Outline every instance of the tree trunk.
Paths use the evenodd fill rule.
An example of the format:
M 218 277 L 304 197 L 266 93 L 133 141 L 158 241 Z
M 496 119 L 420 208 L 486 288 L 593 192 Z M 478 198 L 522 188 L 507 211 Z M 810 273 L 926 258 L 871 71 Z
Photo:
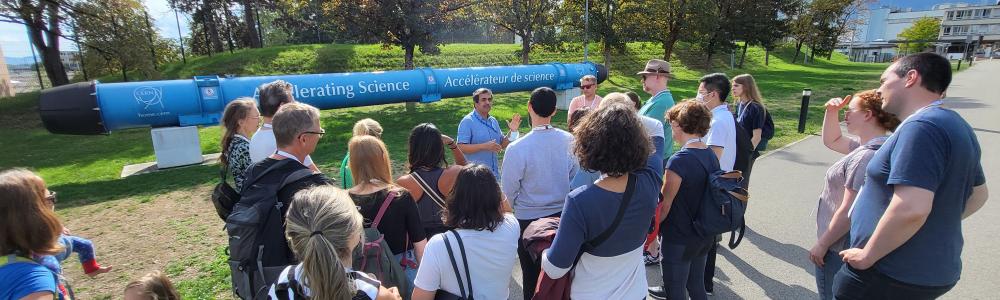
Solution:
M 252 48 L 261 48 L 262 46 L 259 36 L 258 30 L 256 26 L 257 22 L 255 12 L 256 8 L 254 7 L 255 1 L 253 0 L 242 0 L 242 5 L 244 8 L 243 17 L 245 25 L 243 40 L 245 44 Z
M 792 62 L 793 64 L 797 62 L 797 57 L 798 59 L 800 52 L 801 54 L 801 50 L 803 43 L 801 40 L 797 40 L 796 45 L 796 50 L 795 55 Z
M 234 17 L 230 13 L 229 9 L 223 9 L 223 23 L 226 33 L 226 39 L 230 54 L 234 53 L 235 45 L 234 36 L 232 32 L 233 24 L 232 20 Z
M 521 44 L 522 47 L 521 52 L 521 56 L 522 64 L 529 64 L 530 60 L 529 56 L 531 48 L 531 32 L 526 31 L 524 35 L 522 35 L 522 39 Z
M 611 49 L 612 51 L 610 44 L 606 41 L 604 41 L 603 44 L 603 51 L 602 49 L 604 59 L 604 63 L 605 67 L 609 70 L 611 69 L 612 62 L 610 61 L 612 60 L 611 55 Z
M 679 3 L 677 11 L 678 11 L 676 19 L 672 22 L 668 33 L 667 34 L 667 39 L 663 42 L 664 58 L 665 61 L 669 61 L 674 46 L 679 37 L 680 30 L 683 25 L 684 15 L 686 5 L 688 1 L 682 0 Z
M 743 68 L 744 63 L 747 50 L 748 46 L 748 42 L 744 42 L 744 46 L 743 47 L 741 56 L 740 61 L 738 65 L 739 68 Z
M 56 2 L 42 2 L 44 7 L 39 7 L 37 11 L 21 14 L 22 20 L 26 23 L 31 25 L 25 26 L 28 28 L 31 42 L 42 57 L 42 62 L 52 86 L 58 86 L 70 83 L 59 53 L 59 33 L 60 35 L 58 8 Z M 48 10 L 48 21 L 44 20 L 44 15 L 41 10 Z M 48 26 L 44 36 L 42 31 Z
M 414 69 L 414 57 L 415 45 L 411 44 L 403 44 L 404 54 L 404 70 L 410 70 Z M 415 112 L 415 102 L 406 102 L 405 108 L 406 112 Z
M 813 46 L 810 46 L 810 56 L 809 61 L 814 63 L 815 59 L 815 45 L 811 45 Z
M 223 46 L 222 42 L 220 38 L 218 24 L 216 17 L 214 13 L 214 9 L 210 5 L 203 8 L 205 9 L 204 13 L 206 34 L 208 40 L 206 41 L 210 47 L 210 52 L 214 52 L 218 53 L 223 51 Z
M 765 66 L 769 66 L 769 57 L 770 49 L 766 48 L 765 49 Z

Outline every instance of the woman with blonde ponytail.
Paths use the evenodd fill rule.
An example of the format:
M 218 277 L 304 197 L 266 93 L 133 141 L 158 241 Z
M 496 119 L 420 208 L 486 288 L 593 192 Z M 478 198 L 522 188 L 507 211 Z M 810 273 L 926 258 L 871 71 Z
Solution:
M 362 242 L 363 219 L 346 191 L 330 186 L 318 186 L 296 193 L 287 214 L 286 227 L 286 236 L 293 251 L 302 263 L 286 268 L 269 291 L 270 299 L 286 299 L 276 296 L 280 293 L 287 295 L 287 299 L 309 299 L 332 300 L 369 299 L 377 300 L 392 299 L 401 299 L 397 288 L 383 288 L 379 281 L 365 274 L 351 270 L 352 250 Z

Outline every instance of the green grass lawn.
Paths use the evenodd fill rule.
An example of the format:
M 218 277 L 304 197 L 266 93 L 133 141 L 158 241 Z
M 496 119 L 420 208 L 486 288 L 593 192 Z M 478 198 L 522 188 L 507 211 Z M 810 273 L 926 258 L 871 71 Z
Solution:
M 97 208 L 116 205 L 154 202 L 174 191 L 204 189 L 217 181 L 217 166 L 195 166 L 119 179 L 123 165 L 155 161 L 149 129 L 122 130 L 107 136 L 75 136 L 50 134 L 42 127 L 36 111 L 37 93 L 28 93 L 0 100 L 0 138 L 5 155 L 0 157 L 0 168 L 28 167 L 41 174 L 53 190 L 60 192 L 59 212 L 64 219 L 90 218 L 99 213 Z M 887 64 L 850 63 L 844 56 L 834 55 L 832 60 L 818 59 L 807 65 L 789 63 L 795 50 L 783 47 L 771 53 L 769 66 L 764 66 L 764 50 L 750 47 L 743 69 L 728 69 L 729 56 L 716 60 L 710 71 L 685 67 L 691 64 L 685 57 L 696 57 L 682 46 L 672 63 L 676 78 L 669 83 L 676 101 L 694 97 L 698 78 L 709 72 L 723 72 L 731 76 L 746 73 L 754 74 L 778 128 L 769 147 L 775 149 L 805 136 L 796 132 L 801 90 L 807 87 L 813 89 L 806 134 L 819 131 L 822 119 L 822 104 L 829 98 L 876 87 L 878 77 Z M 189 58 L 187 64 L 174 63 L 164 67 L 163 78 L 189 78 L 194 75 L 231 74 L 246 76 L 264 74 L 292 74 L 399 69 L 402 64 L 402 50 L 395 48 L 386 50 L 377 45 L 298 45 L 245 50 L 208 57 Z M 411 127 L 423 122 L 433 122 L 447 134 L 454 135 L 460 118 L 471 110 L 471 99 L 461 98 L 420 105 L 410 113 L 400 104 L 323 111 L 322 122 L 327 134 L 312 157 L 327 174 L 337 175 L 354 122 L 362 118 L 374 118 L 385 128 L 384 139 L 390 150 L 396 169 L 400 170 L 406 159 L 406 140 Z M 201 245 L 195 251 L 199 254 L 165 262 L 167 274 L 183 277 L 178 284 L 185 296 L 192 298 L 212 298 L 226 295 L 228 282 L 221 245 Z M 514 53 L 519 45 L 460 45 L 445 45 L 440 56 L 416 55 L 416 66 L 457 67 L 519 64 L 520 60 Z M 632 90 L 647 98 L 634 72 L 643 68 L 645 60 L 663 55 L 655 44 L 630 44 L 628 54 L 613 56 L 610 80 L 601 85 L 598 93 Z M 497 95 L 492 114 L 503 121 L 515 113 L 526 115 L 527 92 Z M 532 63 L 583 61 L 582 49 L 569 47 L 571 51 L 562 53 L 538 51 L 532 54 Z M 202 153 L 219 152 L 219 126 L 200 128 Z M 103 254 L 113 256 L 130 249 L 116 249 L 114 245 L 103 245 Z M 88 298 L 108 297 L 121 290 L 87 292 Z M 202 210 L 212 212 L 206 192 L 193 202 L 208 205 Z M 564 127 L 565 112 L 561 110 L 554 119 L 555 126 Z M 123 286 L 128 279 L 108 279 L 107 285 Z M 199 221 L 222 226 L 212 214 Z M 591 59 L 602 64 L 599 51 L 591 48 Z M 115 75 L 108 75 L 102 81 L 115 81 Z M 114 223 L 119 220 L 109 219 L 100 222 Z M 529 127 L 523 123 L 522 132 Z

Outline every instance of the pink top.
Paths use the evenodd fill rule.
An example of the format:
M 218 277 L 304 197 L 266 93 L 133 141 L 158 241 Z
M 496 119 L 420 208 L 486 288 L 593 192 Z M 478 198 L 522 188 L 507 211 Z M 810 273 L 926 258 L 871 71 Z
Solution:
M 593 99 L 589 101 L 585 100 L 586 95 L 581 95 L 573 98 L 569 106 L 567 114 L 567 124 L 569 124 L 571 120 L 573 112 L 578 109 L 585 107 L 592 109 L 596 109 L 599 105 L 602 100 L 601 96 L 595 94 Z

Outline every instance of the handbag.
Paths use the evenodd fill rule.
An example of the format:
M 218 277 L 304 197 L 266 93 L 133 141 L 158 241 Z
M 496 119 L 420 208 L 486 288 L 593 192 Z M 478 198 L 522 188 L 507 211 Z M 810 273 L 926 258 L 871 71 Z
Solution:
M 237 191 L 227 183 L 226 168 L 220 168 L 220 182 L 214 187 L 211 199 L 217 213 L 222 220 L 225 221 L 232 211 L 233 207 L 240 199 L 240 193 Z
M 447 233 L 444 234 L 443 237 L 454 272 L 461 292 L 461 296 L 454 294 L 442 289 L 438 289 L 435 294 L 434 300 L 473 300 L 473 290 L 470 272 L 463 242 L 459 234 L 453 229 L 448 231 L 455 235 L 461 253 L 465 271 L 466 282 L 468 282 L 468 294 L 463 284 L 462 275 L 458 268 Z

